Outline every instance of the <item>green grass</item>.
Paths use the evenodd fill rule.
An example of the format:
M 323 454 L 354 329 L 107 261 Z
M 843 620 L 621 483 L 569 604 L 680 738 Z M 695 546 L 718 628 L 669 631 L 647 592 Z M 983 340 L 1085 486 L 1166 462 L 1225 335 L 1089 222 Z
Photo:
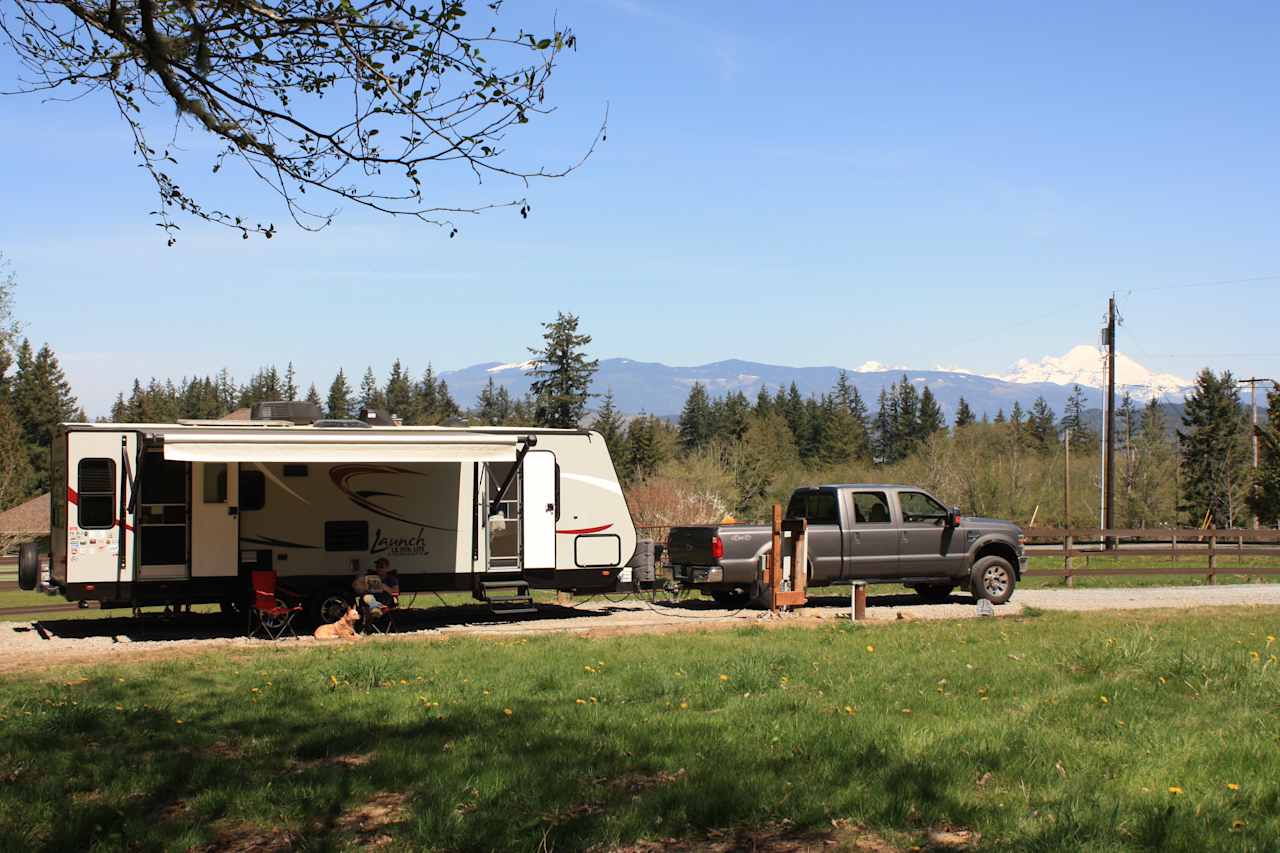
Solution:
M 593 639 L 567 637 L 423 642 L 396 639 L 300 649 L 284 645 L 127 666 L 79 667 L 1 680 L 0 844 L 10 849 L 181 849 L 255 835 L 291 838 L 305 849 L 340 849 L 370 841 L 349 819 L 349 810 L 367 803 L 403 802 L 402 819 L 382 828 L 394 849 L 575 849 L 673 837 L 699 841 L 712 832 L 791 821 L 794 832 L 831 830 L 833 820 L 861 825 L 904 847 L 921 843 L 928 827 L 964 827 L 981 832 L 983 850 L 1273 850 L 1280 835 L 1280 665 L 1276 661 L 1280 608 L 1235 608 L 1195 614 L 1041 614 L 1020 618 L 767 630 L 758 626 L 720 632 Z

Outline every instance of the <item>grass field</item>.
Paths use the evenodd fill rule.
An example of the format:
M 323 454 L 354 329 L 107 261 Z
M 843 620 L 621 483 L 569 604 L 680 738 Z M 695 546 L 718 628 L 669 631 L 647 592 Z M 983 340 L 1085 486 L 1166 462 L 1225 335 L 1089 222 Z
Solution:
M 1273 850 L 1280 835 L 1280 667 L 1276 660 L 1280 609 L 1242 608 L 1195 614 L 1031 614 L 1018 618 L 620 637 L 433 641 L 383 640 L 301 650 L 280 646 L 120 667 L 64 669 L 0 681 L 0 845 L 10 849 L 182 849 L 251 843 L 331 850 L 385 841 L 390 849 L 568 849 L 666 841 L 747 845 L 765 834 L 852 843 L 871 836 L 905 851 L 938 827 L 978 832 L 983 850 Z

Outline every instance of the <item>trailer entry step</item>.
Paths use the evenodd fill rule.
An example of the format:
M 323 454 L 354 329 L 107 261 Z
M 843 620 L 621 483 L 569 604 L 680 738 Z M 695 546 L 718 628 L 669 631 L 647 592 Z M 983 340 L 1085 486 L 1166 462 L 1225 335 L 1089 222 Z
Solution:
M 532 597 L 528 583 L 522 579 L 517 581 L 481 582 L 480 587 L 481 599 L 488 603 L 493 614 L 503 616 L 538 613 L 537 607 Z

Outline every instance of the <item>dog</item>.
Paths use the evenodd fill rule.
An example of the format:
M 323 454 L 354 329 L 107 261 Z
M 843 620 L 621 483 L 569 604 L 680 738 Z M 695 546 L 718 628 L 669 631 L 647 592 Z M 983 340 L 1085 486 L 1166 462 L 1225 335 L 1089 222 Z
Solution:
M 353 606 L 338 620 L 333 623 L 321 625 L 314 630 L 314 638 L 322 640 L 330 640 L 353 639 L 358 636 L 353 625 L 360 619 L 359 612 Z

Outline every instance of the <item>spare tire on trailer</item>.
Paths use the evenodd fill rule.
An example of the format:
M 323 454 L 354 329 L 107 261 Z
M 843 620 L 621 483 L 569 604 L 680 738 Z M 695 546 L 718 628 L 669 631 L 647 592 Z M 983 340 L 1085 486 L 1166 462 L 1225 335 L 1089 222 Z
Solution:
M 38 542 L 28 542 L 21 545 L 19 549 L 18 560 L 18 582 L 20 589 L 28 591 L 36 590 L 39 580 L 40 561 Z

